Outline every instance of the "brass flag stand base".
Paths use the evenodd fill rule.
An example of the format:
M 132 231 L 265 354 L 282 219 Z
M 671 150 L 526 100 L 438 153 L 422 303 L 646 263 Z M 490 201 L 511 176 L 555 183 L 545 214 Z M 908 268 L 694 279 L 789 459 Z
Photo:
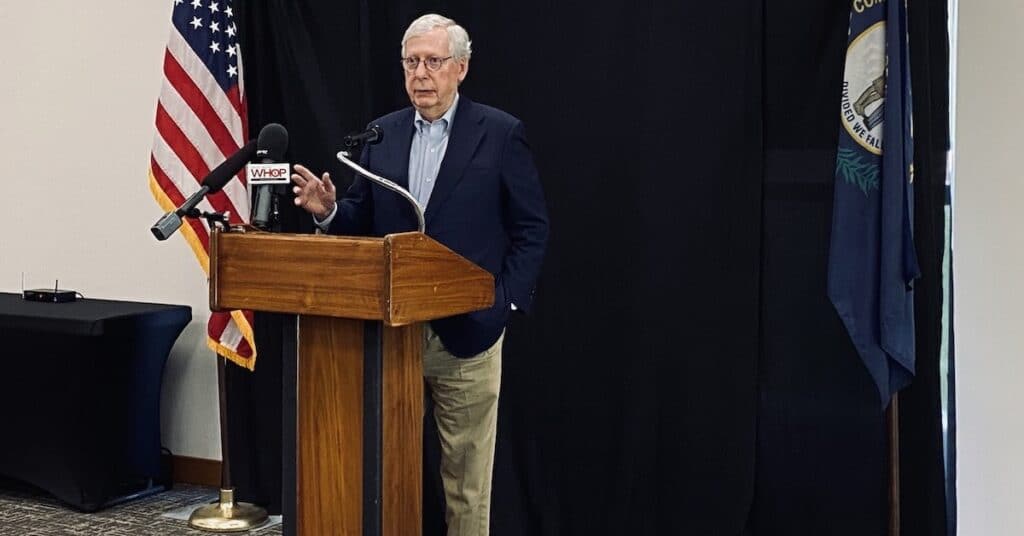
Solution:
M 190 527 L 203 531 L 223 533 L 242 532 L 261 526 L 268 521 L 269 517 L 265 509 L 246 502 L 235 502 L 234 497 L 235 488 L 231 485 L 227 422 L 227 404 L 225 378 L 225 358 L 217 356 L 220 424 L 221 434 L 222 466 L 221 483 L 218 503 L 197 508 L 191 515 L 188 523 Z
M 246 531 L 260 526 L 267 522 L 268 514 L 264 509 L 249 503 L 234 501 L 234 489 L 221 489 L 219 503 L 201 507 L 194 511 L 190 517 L 189 522 L 190 527 L 204 531 L 225 533 Z

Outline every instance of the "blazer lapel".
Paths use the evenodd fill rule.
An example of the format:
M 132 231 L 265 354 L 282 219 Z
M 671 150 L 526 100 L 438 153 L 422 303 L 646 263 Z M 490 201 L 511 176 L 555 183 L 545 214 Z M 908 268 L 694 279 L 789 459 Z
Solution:
M 407 190 L 409 186 L 409 165 L 411 145 L 414 132 L 413 122 L 415 115 L 413 109 L 409 108 L 406 113 L 399 114 L 390 129 L 391 135 L 395 137 L 394 142 L 389 144 L 385 138 L 385 144 L 391 148 L 384 162 L 394 163 L 396 167 L 384 164 L 392 176 L 384 176 Z M 385 131 L 385 137 L 389 133 Z
M 425 213 L 425 219 L 429 223 L 440 207 L 462 179 L 466 167 L 483 137 L 483 129 L 476 126 L 483 121 L 483 117 L 468 98 L 460 96 L 454 119 L 447 148 L 433 189 Z M 406 159 L 408 168 L 408 153 Z

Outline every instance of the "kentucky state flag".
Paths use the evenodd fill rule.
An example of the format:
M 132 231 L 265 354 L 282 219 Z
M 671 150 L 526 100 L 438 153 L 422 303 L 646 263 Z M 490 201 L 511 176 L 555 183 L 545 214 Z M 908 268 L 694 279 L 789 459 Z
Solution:
M 828 271 L 828 294 L 879 391 L 883 407 L 888 405 L 891 395 L 909 383 L 914 373 L 915 353 L 912 281 L 920 276 L 912 236 L 912 154 L 910 85 L 905 0 L 853 0 L 843 86 L 832 226 Z

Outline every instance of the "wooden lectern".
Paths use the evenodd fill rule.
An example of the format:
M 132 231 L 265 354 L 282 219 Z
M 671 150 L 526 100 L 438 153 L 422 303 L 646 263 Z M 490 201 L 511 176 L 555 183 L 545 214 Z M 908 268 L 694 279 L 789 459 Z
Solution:
M 294 510 L 285 507 L 285 533 L 303 536 L 409 536 L 421 534 L 421 495 L 423 394 L 421 322 L 489 307 L 493 302 L 493 276 L 420 232 L 411 232 L 372 238 L 215 231 L 210 238 L 210 301 L 212 310 L 247 309 L 298 315 L 296 382 L 295 450 L 284 448 L 285 458 L 294 451 Z

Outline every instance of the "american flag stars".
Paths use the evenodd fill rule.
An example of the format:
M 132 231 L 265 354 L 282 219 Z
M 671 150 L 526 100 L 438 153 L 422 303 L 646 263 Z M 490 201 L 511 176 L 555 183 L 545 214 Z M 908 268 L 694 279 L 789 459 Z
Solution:
M 237 78 L 239 69 L 237 64 L 238 46 L 234 41 L 237 37 L 237 25 L 231 20 L 234 15 L 230 2 L 205 0 L 174 0 L 176 19 L 180 17 L 184 26 L 178 26 L 182 31 L 188 26 L 189 32 L 182 32 L 191 46 L 198 52 L 200 48 L 206 50 L 205 63 L 224 88 Z M 223 74 L 216 75 L 218 71 Z

